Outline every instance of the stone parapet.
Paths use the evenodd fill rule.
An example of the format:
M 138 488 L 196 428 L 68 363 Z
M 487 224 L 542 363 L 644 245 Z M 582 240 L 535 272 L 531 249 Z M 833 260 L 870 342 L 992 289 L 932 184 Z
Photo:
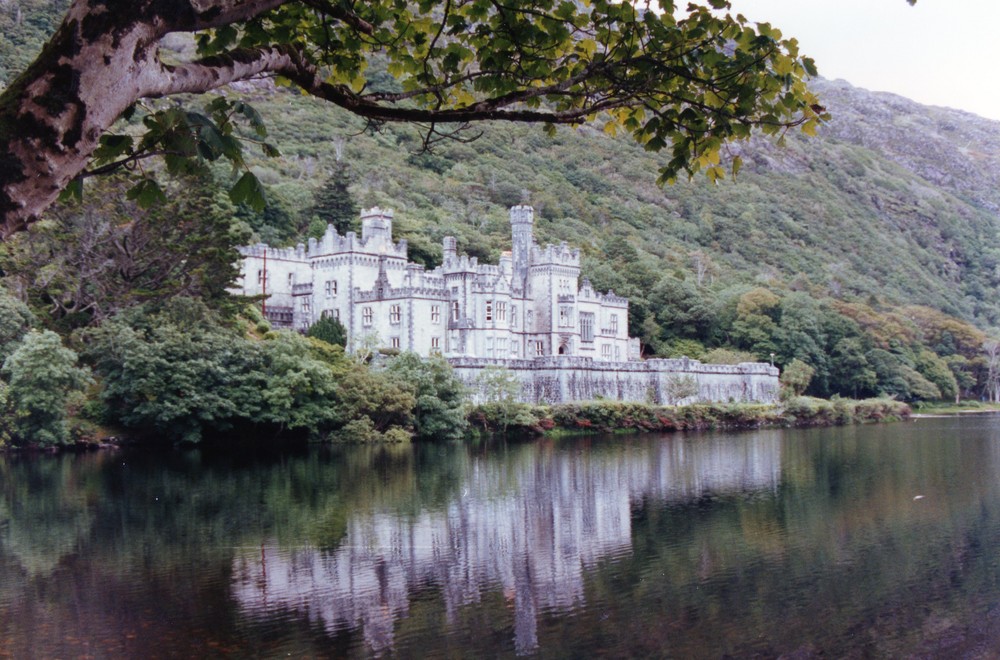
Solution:
M 471 389 L 474 402 L 484 402 L 488 397 L 480 382 L 480 375 L 488 366 L 502 367 L 510 371 L 521 385 L 520 401 L 551 404 L 602 399 L 670 405 L 704 402 L 744 402 L 773 403 L 777 401 L 780 388 L 777 368 L 763 363 L 743 363 L 736 365 L 704 364 L 697 360 L 685 359 L 657 359 L 642 361 L 614 362 L 596 361 L 588 357 L 570 356 L 549 356 L 533 359 L 512 360 L 464 357 L 448 358 L 456 374 Z

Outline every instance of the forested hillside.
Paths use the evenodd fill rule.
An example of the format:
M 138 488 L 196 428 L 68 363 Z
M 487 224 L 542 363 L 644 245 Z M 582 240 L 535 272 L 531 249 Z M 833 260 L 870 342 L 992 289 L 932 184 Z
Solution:
M 443 142 L 424 152 L 414 131 L 404 126 L 371 126 L 320 101 L 287 92 L 266 81 L 236 90 L 260 112 L 282 157 L 255 160 L 252 167 L 267 187 L 268 205 L 264 212 L 235 208 L 236 221 L 257 240 L 286 245 L 319 233 L 331 219 L 346 230 L 355 209 L 377 205 L 396 209 L 396 234 L 409 240 L 412 257 L 432 267 L 439 259 L 442 236 L 457 235 L 460 249 L 492 262 L 510 245 L 506 208 L 522 202 L 535 206 L 539 242 L 565 240 L 584 249 L 584 271 L 598 289 L 612 289 L 631 298 L 631 325 L 649 354 L 738 360 L 740 350 L 787 367 L 797 360 L 813 371 L 809 391 L 823 395 L 891 394 L 912 400 L 984 395 L 997 377 L 981 347 L 1000 320 L 1000 243 L 998 238 L 1000 124 L 960 112 L 922 106 L 891 95 L 870 93 L 840 81 L 814 81 L 834 119 L 813 139 L 789 135 L 785 146 L 758 140 L 730 147 L 745 163 L 737 178 L 713 185 L 702 179 L 659 188 L 654 180 L 667 155 L 646 152 L 631 141 L 601 132 L 600 123 L 547 136 L 535 126 L 482 125 L 480 138 L 469 143 Z M 0 0 L 0 79 L 23 63 L 62 2 Z M 47 298 L 22 252 L 20 269 L 8 267 L 24 295 L 44 307 Z M 94 196 L 85 196 L 85 208 L 93 208 Z

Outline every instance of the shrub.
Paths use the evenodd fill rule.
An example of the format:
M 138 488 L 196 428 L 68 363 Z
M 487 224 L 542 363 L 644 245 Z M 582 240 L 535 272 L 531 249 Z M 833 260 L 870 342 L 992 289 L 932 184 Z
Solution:
M 79 402 L 83 390 L 90 381 L 89 372 L 77 366 L 77 353 L 63 346 L 58 335 L 50 331 L 37 332 L 33 331 L 24 337 L 23 341 L 4 363 L 2 373 L 9 386 L 6 392 L 8 413 L 12 418 L 12 430 L 22 443 L 47 447 L 66 443 L 70 440 L 67 422 L 68 405 Z
M 346 341 L 347 331 L 343 324 L 338 320 L 332 317 L 327 316 L 320 319 L 309 328 L 306 335 L 326 342 L 332 345 L 346 346 Z
M 404 353 L 388 362 L 385 371 L 411 393 L 415 399 L 413 413 L 415 434 L 421 439 L 456 439 L 462 437 L 468 427 L 466 415 L 466 388 L 455 375 L 451 366 L 446 359 L 440 356 L 434 356 L 424 359 L 413 353 Z

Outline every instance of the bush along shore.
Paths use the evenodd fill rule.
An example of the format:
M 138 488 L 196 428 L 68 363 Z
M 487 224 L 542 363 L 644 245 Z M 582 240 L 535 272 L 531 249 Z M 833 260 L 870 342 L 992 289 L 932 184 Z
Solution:
M 799 396 L 775 405 L 740 403 L 702 403 L 680 406 L 669 406 L 611 401 L 596 401 L 540 406 L 512 403 L 503 404 L 489 403 L 474 407 L 469 417 L 472 426 L 488 433 L 514 435 L 555 435 L 585 433 L 648 432 L 664 432 L 680 430 L 749 429 L 768 427 L 811 427 L 897 421 L 909 418 L 912 414 L 909 404 L 889 398 L 854 400 L 836 398 L 829 400 Z

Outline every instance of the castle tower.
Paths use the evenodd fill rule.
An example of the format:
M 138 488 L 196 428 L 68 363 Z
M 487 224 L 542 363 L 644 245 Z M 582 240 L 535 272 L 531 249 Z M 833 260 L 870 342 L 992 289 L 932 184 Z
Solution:
M 393 213 L 392 209 L 382 210 L 378 206 L 361 212 L 362 228 L 362 242 L 366 243 L 373 239 L 378 238 L 391 245 L 392 237 L 392 227 Z
M 531 206 L 523 205 L 510 208 L 510 221 L 512 229 L 512 254 L 514 281 L 522 284 L 527 274 L 530 263 L 530 253 L 533 242 L 533 210 Z
M 443 259 L 445 263 L 449 263 L 452 260 L 456 259 L 457 255 L 457 242 L 455 237 L 450 236 L 446 236 L 443 238 L 442 245 Z

